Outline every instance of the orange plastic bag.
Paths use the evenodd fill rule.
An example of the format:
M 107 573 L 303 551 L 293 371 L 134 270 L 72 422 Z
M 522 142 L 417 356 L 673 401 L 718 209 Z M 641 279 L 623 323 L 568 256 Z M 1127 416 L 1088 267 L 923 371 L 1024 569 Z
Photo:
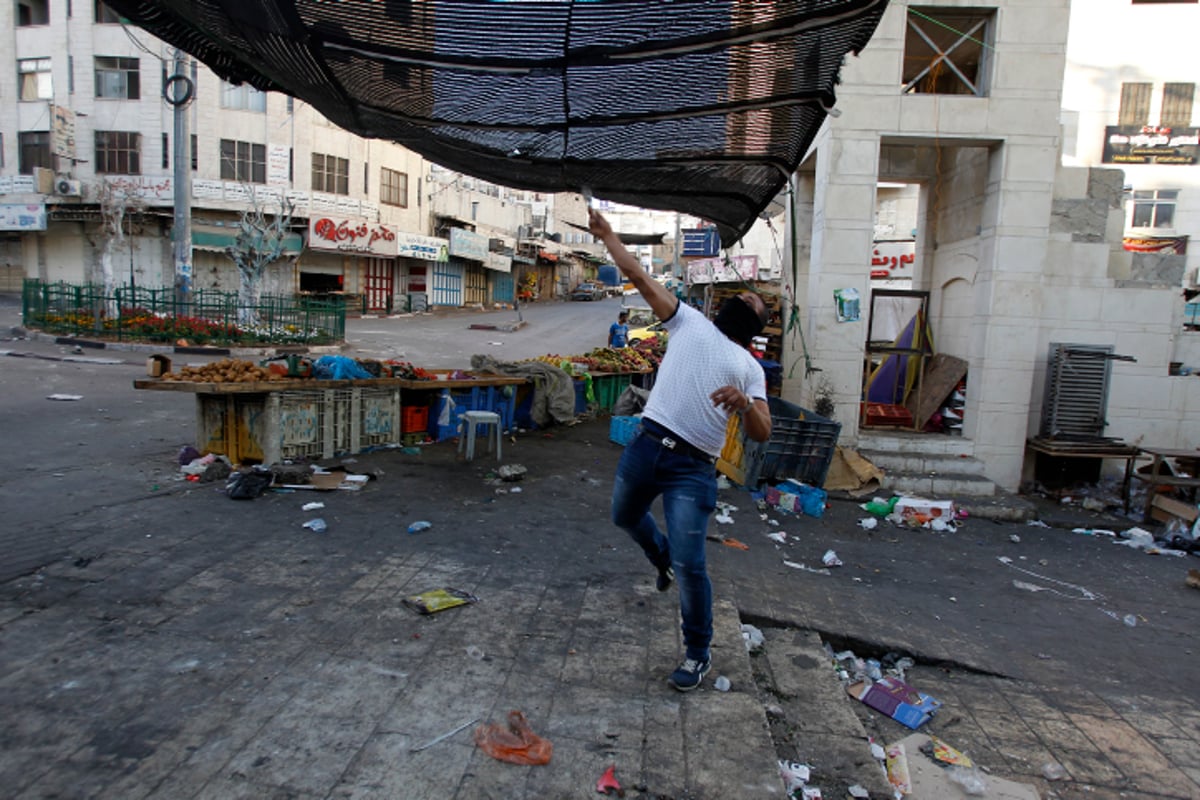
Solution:
M 514 710 L 509 712 L 507 727 L 495 722 L 479 726 L 476 730 L 474 736 L 477 746 L 489 755 L 498 760 L 521 765 L 545 765 L 551 760 L 553 745 L 549 740 L 540 737 L 533 732 L 522 712 Z

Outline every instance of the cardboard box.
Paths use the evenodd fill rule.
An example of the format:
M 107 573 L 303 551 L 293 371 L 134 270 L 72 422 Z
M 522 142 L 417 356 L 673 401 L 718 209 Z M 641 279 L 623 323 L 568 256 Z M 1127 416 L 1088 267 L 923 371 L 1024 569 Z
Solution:
M 333 473 L 314 473 L 311 477 L 311 482 L 314 488 L 321 491 L 334 490 L 338 489 L 345 478 L 345 473 L 339 472 Z
M 147 360 L 147 374 L 149 377 L 156 378 L 171 372 L 171 359 L 165 355 L 150 355 Z
M 847 693 L 869 706 L 912 729 L 916 729 L 929 720 L 942 706 L 941 702 L 894 677 L 884 677 L 877 682 L 860 681 L 847 687 Z
M 915 497 L 901 497 L 896 503 L 893 511 L 902 518 L 913 516 L 934 519 L 942 519 L 948 522 L 953 521 L 955 517 L 955 508 L 952 500 L 931 500 Z
M 1150 515 L 1152 519 L 1162 522 L 1169 522 L 1174 519 L 1179 519 L 1190 525 L 1200 516 L 1200 511 L 1197 507 L 1163 495 L 1155 495 L 1152 500 Z

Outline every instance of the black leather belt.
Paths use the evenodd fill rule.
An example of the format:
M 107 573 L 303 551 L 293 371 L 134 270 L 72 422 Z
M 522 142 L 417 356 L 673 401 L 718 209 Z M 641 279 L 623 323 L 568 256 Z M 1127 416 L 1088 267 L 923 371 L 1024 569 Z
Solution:
M 668 429 L 652 420 L 643 418 L 641 425 L 643 433 L 659 443 L 662 447 L 709 464 L 715 464 L 717 458 L 694 446 Z

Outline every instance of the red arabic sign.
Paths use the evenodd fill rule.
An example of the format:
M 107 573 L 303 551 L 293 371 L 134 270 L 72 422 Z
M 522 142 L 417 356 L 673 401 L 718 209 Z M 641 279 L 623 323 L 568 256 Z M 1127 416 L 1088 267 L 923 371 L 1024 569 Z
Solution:
M 915 241 L 907 240 L 900 241 L 878 241 L 873 244 L 870 275 L 871 279 L 913 278 L 912 268 L 915 261 Z
M 1186 255 L 1187 251 L 1188 236 L 1162 237 L 1132 237 L 1128 236 L 1123 239 L 1123 246 L 1126 251 L 1148 253 L 1154 253 L 1170 255 Z
M 395 230 L 386 225 L 359 220 L 318 217 L 310 219 L 308 244 L 311 248 L 341 252 L 360 253 L 389 257 L 395 257 L 398 252 Z

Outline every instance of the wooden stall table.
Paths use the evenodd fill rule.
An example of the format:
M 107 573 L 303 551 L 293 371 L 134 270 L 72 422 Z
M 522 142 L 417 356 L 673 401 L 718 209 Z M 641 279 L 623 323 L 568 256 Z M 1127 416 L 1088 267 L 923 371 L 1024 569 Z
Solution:
M 330 380 L 291 378 L 274 381 L 216 383 L 153 379 L 134 380 L 134 389 L 187 393 L 196 396 L 196 446 L 199 451 L 224 455 L 235 463 L 272 463 L 291 458 L 331 458 L 337 455 L 361 452 L 372 447 L 402 444 L 402 393 L 431 392 L 524 384 L 526 378 L 490 375 L 451 380 L 437 373 L 438 380 L 383 377 L 370 379 Z
M 1027 441 L 1027 446 L 1031 451 L 1055 458 L 1124 460 L 1125 464 L 1122 486 L 1122 496 L 1124 511 L 1129 512 L 1131 499 L 1131 481 L 1135 461 L 1142 456 L 1142 449 L 1118 441 L 1104 440 L 1089 441 L 1081 440 L 1061 440 L 1042 437 L 1035 437 Z
M 1200 487 L 1200 477 L 1196 468 L 1200 463 L 1200 449 L 1182 449 L 1142 447 L 1141 452 L 1152 459 L 1148 474 L 1137 473 L 1134 477 L 1147 484 L 1147 495 L 1143 516 L 1149 521 L 1157 489 L 1164 486 L 1189 489 L 1193 502 L 1195 501 L 1197 488 Z M 1158 474 L 1166 459 L 1184 460 L 1189 462 L 1187 467 L 1192 477 Z

